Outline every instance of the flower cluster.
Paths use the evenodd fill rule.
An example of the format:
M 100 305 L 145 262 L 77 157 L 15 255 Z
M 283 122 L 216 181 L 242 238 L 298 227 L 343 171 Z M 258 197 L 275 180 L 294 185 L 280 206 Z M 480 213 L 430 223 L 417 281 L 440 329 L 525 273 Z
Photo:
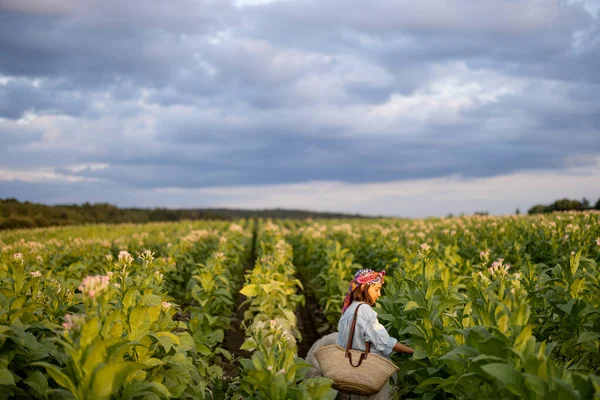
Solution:
M 110 276 L 87 276 L 82 283 L 78 288 L 82 293 L 85 297 L 93 299 L 107 290 L 109 286 L 110 282 Z
M 118 256 L 118 260 L 119 264 L 123 266 L 124 268 L 130 266 L 133 262 L 134 260 L 130 253 L 126 251 L 120 251 Z
M 83 323 L 85 319 L 85 317 L 81 315 L 73 314 L 66 314 L 64 317 L 64 321 L 62 325 L 66 332 L 69 332 L 79 328 Z
M 24 262 L 24 258 L 23 254 L 19 252 L 20 253 L 14 253 L 12 257 L 14 262 L 22 264 Z
M 229 230 L 233 232 L 242 233 L 244 233 L 244 230 L 240 225 L 236 224 L 232 224 L 229 226 Z
M 492 266 L 488 268 L 488 270 L 492 275 L 497 274 L 503 276 L 508 274 L 508 270 L 512 267 L 509 264 L 503 265 L 504 258 L 499 258 L 490 265 Z
M 419 256 L 424 259 L 427 259 L 427 257 L 431 250 L 431 246 L 430 246 L 426 243 L 422 243 L 420 246 L 419 252 Z
M 208 237 L 212 234 L 210 231 L 206 230 L 194 230 L 189 233 L 189 234 L 182 238 L 182 242 L 192 243 L 197 242 L 203 239 Z
M 484 250 L 486 251 L 482 251 L 479 253 L 480 259 L 485 263 L 483 264 L 487 264 L 488 261 L 489 263 L 490 254 L 489 250 Z
M 139 256 L 139 258 L 143 260 L 144 267 L 146 267 L 146 268 L 153 262 L 155 253 L 150 250 L 144 250 Z

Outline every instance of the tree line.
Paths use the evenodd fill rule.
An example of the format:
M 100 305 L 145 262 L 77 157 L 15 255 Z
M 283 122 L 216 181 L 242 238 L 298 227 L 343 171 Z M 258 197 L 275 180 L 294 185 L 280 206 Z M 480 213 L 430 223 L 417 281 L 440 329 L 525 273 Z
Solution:
M 315 218 L 368 218 L 358 214 L 351 214 L 278 209 L 250 210 L 216 208 L 210 209 L 178 209 L 156 208 L 152 209 L 134 208 L 121 208 L 107 203 L 62 205 L 47 205 L 28 202 L 22 202 L 13 198 L 0 199 L 0 230 L 5 229 L 34 228 L 41 227 L 103 223 L 138 223 L 168 221 L 191 220 L 226 220 L 244 218 L 292 218 L 296 219 Z
M 592 207 L 588 199 L 584 198 L 581 200 L 575 200 L 564 198 L 555 201 L 548 205 L 537 204 L 528 210 L 528 214 L 548 213 L 556 211 L 582 211 L 594 209 L 596 210 L 600 210 L 600 199 L 596 202 L 594 206 Z

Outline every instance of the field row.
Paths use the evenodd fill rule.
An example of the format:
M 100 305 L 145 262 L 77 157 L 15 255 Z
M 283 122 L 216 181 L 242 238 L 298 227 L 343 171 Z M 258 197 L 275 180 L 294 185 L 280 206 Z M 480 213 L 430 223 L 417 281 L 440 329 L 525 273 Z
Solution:
M 600 290 L 598 267 L 600 260 L 600 213 L 587 212 L 525 217 L 478 217 L 420 220 L 182 222 L 177 224 L 109 225 L 6 232 L 0 233 L 0 398 L 90 398 L 166 398 L 303 399 L 335 397 L 329 379 L 306 379 L 309 366 L 298 356 L 298 309 L 305 304 L 305 290 L 318 299 L 315 311 L 325 322 L 317 328 L 322 334 L 336 329 L 343 297 L 356 270 L 364 267 L 387 272 L 384 294 L 376 306 L 379 318 L 393 336 L 416 349 L 414 356 L 394 355 L 392 359 L 400 368 L 394 394 L 398 398 L 532 398 L 588 399 L 600 395 Z M 237 358 L 225 344 L 225 337 L 237 329 L 243 330 L 248 358 Z M 244 311 L 242 325 L 231 323 L 239 307 Z M 247 299 L 239 304 L 238 291 Z

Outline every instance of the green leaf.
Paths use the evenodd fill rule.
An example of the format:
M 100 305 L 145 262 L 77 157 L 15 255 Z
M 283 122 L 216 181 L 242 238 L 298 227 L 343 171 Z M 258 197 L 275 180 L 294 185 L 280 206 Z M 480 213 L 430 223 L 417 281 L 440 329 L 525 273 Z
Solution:
M 557 304 L 557 307 L 567 314 L 570 314 L 572 310 L 574 304 L 574 300 L 573 299 L 568 302 L 569 303 L 563 304 Z
M 100 331 L 102 326 L 98 318 L 94 317 L 90 317 L 92 318 L 87 319 L 82 329 L 80 339 L 80 347 L 84 349 L 88 346 L 95 340 L 99 337 Z
M 99 368 L 94 375 L 92 387 L 92 391 L 99 399 L 108 398 L 121 387 L 127 376 L 132 372 L 143 369 L 144 365 L 134 362 L 121 361 L 119 362 L 112 362 Z
M 15 386 L 16 384 L 13 374 L 6 368 L 0 368 L 0 385 Z
M 77 388 L 71 380 L 60 368 L 55 365 L 45 362 L 36 362 L 28 364 L 30 366 L 39 366 L 45 368 L 49 376 L 56 381 L 57 384 L 73 393 L 77 393 Z
M 196 348 L 199 353 L 204 356 L 209 356 L 211 353 L 210 349 L 205 345 L 200 343 L 196 345 Z
M 433 385 L 437 385 L 443 382 L 444 380 L 443 378 L 439 377 L 433 377 L 426 379 L 417 386 L 417 388 L 421 388 L 427 386 Z
M 528 322 L 530 315 L 530 309 L 529 305 L 525 304 L 521 304 L 518 309 L 516 319 L 515 321 L 515 325 L 522 326 L 524 326 Z
M 577 278 L 571 285 L 570 289 L 570 293 L 573 298 L 577 298 L 579 294 L 584 289 L 585 285 L 585 280 L 582 278 Z
M 522 353 L 524 350 L 528 340 L 532 337 L 533 325 L 530 324 L 525 327 L 524 327 L 516 338 L 514 344 L 514 348 L 518 351 Z
M 578 344 L 596 340 L 596 339 L 600 338 L 600 333 L 591 331 L 585 331 L 580 334 L 577 343 Z
M 39 397 L 44 397 L 48 388 L 48 382 L 46 376 L 40 371 L 36 370 L 28 374 L 27 378 L 23 380 L 24 383 L 30 387 L 31 387 L 35 394 Z
M 243 287 L 240 291 L 240 293 L 249 298 L 254 297 L 258 295 L 258 291 L 257 286 L 256 284 L 251 284 Z
M 420 348 L 416 347 L 418 348 L 415 348 L 414 352 L 412 355 L 412 360 L 419 360 L 424 359 L 428 357 L 427 353 Z
M 407 302 L 404 308 L 404 311 L 410 311 L 414 309 L 424 308 L 420 306 L 414 301 L 411 300 Z
M 512 364 L 498 363 L 494 363 L 490 364 L 484 365 L 481 368 L 488 374 L 504 385 L 511 392 L 516 395 L 523 396 L 524 392 L 523 378 L 520 372 L 516 370 Z
M 581 254 L 583 250 L 583 249 L 579 251 L 578 251 L 576 255 L 575 256 L 571 256 L 570 261 L 570 269 L 571 275 L 574 275 L 578 269 L 580 262 Z

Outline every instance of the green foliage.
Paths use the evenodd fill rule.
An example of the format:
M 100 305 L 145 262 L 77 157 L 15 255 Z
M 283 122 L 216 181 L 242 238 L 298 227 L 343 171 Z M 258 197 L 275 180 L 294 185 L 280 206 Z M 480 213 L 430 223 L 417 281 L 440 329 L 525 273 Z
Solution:
M 304 379 L 306 374 L 310 368 L 310 364 L 297 357 L 296 339 L 301 339 L 296 326 L 295 308 L 305 300 L 303 296 L 296 294 L 296 290 L 302 288 L 300 281 L 294 278 L 295 270 L 292 260 L 292 247 L 282 237 L 283 232 L 279 227 L 270 223 L 262 224 L 259 234 L 259 255 L 254 269 L 247 274 L 245 286 L 240 292 L 247 297 L 249 306 L 244 315 L 248 325 L 246 331 L 246 340 L 242 348 L 252 352 L 251 358 L 242 360 L 242 374 L 240 382 L 241 397 L 245 399 L 271 399 L 275 400 L 294 399 L 335 399 L 335 392 L 331 388 L 331 380 L 323 378 Z
M 225 350 L 214 347 L 223 340 L 223 330 L 212 330 L 212 335 L 202 335 L 195 318 L 188 323 L 174 319 L 180 311 L 167 289 L 176 285 L 168 280 L 178 269 L 175 261 L 204 256 L 204 251 L 195 252 L 203 236 L 197 234 L 199 226 L 187 223 L 178 225 L 147 225 L 148 231 L 140 232 L 138 226 L 116 228 L 94 227 L 46 230 L 21 236 L 14 233 L 5 234 L 0 243 L 0 377 L 0 393 L 19 398 L 129 399 L 138 398 L 168 398 L 199 399 L 211 394 L 213 383 L 223 376 L 217 358 L 230 357 Z M 222 261 L 215 274 L 230 275 L 233 283 L 241 280 L 241 264 L 249 252 L 249 234 L 239 225 L 210 223 L 213 230 L 224 256 L 205 256 Z M 223 328 L 229 325 L 224 309 L 217 307 L 211 310 L 222 315 L 202 314 L 207 318 L 218 320 Z M 72 237 L 76 231 L 89 235 L 85 237 Z M 221 291 L 210 294 L 211 298 L 221 297 Z M 92 238 L 99 230 L 103 236 Z M 135 259 L 129 252 L 140 255 Z
M 400 367 L 395 397 L 432 399 L 455 398 L 468 399 L 517 398 L 538 399 L 555 398 L 588 399 L 600 396 L 600 340 L 598 263 L 600 259 L 600 214 L 591 212 L 547 216 L 498 218 L 485 216 L 409 221 L 382 220 L 375 223 L 339 221 L 296 226 L 289 236 L 298 254 L 298 265 L 307 267 L 325 259 L 326 247 L 334 240 L 352 251 L 355 261 L 367 267 L 387 270 L 383 296 L 377 303 L 378 316 L 392 336 L 416 349 L 412 356 L 394 355 L 393 359 Z M 324 294 L 325 281 L 313 282 L 316 291 Z M 339 294 L 324 295 L 326 301 L 339 302 Z M 309 273 L 320 273 L 328 265 L 323 262 Z M 332 271 L 325 275 L 332 280 L 337 276 Z

